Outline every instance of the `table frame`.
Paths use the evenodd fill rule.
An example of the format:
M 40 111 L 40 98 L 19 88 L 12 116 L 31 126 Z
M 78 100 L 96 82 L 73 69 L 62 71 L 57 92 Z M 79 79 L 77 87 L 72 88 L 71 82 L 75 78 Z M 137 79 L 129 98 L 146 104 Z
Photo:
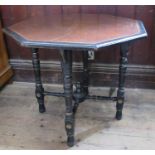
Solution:
M 67 142 L 68 146 L 74 146 L 74 131 L 75 115 L 79 104 L 87 99 L 104 100 L 111 100 L 116 102 L 116 113 L 115 118 L 119 121 L 122 117 L 122 112 L 124 103 L 125 93 L 125 89 L 124 89 L 126 73 L 128 60 L 127 55 L 129 48 L 129 43 L 134 40 L 134 41 L 148 36 L 142 21 L 137 20 L 137 24 L 139 25 L 139 30 L 136 34 L 124 36 L 117 37 L 114 39 L 104 41 L 103 39 L 98 42 L 91 43 L 83 42 L 63 42 L 55 41 L 57 42 L 49 41 L 43 41 L 27 40 L 21 35 L 17 32 L 8 28 L 3 29 L 3 31 L 15 40 L 22 46 L 27 47 L 32 49 L 32 60 L 35 78 L 35 82 L 36 88 L 35 93 L 39 106 L 39 112 L 42 113 L 46 111 L 46 108 L 44 104 L 44 96 L 49 95 L 56 96 L 65 98 L 66 107 L 65 118 L 65 127 L 67 135 Z M 92 50 L 96 51 L 100 48 L 103 48 L 109 46 L 115 45 L 120 44 L 120 56 L 119 75 L 118 88 L 117 92 L 117 96 L 114 97 L 110 96 L 101 96 L 89 95 L 89 69 L 88 54 L 88 50 Z M 39 48 L 58 49 L 61 55 L 61 66 L 63 74 L 63 79 L 64 93 L 56 92 L 51 92 L 45 91 L 42 84 L 41 75 L 41 70 L 39 54 Z M 81 80 L 75 83 L 76 88 L 73 92 L 72 71 L 72 55 L 74 50 L 81 50 L 82 52 L 83 69 L 82 73 Z
M 66 107 L 65 120 L 65 127 L 67 135 L 67 143 L 70 147 L 74 145 L 74 130 L 75 114 L 77 110 L 79 103 L 80 103 L 87 99 L 104 100 L 109 100 L 116 101 L 116 114 L 115 116 L 117 120 L 121 120 L 122 116 L 122 112 L 124 103 L 125 91 L 124 89 L 126 72 L 127 68 L 127 62 L 128 64 L 127 56 L 129 45 L 129 43 L 122 43 L 124 44 L 120 44 L 120 55 L 119 76 L 119 82 L 118 86 L 117 95 L 116 97 L 102 96 L 89 95 L 88 87 L 89 85 L 89 77 L 88 56 L 88 51 L 82 51 L 83 67 L 83 75 L 81 81 L 76 83 L 76 89 L 73 93 L 72 72 L 72 55 L 73 51 L 71 50 L 60 50 L 61 58 L 62 56 L 61 64 L 63 75 L 64 93 L 54 92 L 50 92 L 44 91 L 41 78 L 39 53 L 38 48 L 32 48 L 32 59 L 35 78 L 36 88 L 35 94 L 39 105 L 39 112 L 42 113 L 46 111 L 46 109 L 44 103 L 44 97 L 45 95 L 60 96 L 65 98 Z

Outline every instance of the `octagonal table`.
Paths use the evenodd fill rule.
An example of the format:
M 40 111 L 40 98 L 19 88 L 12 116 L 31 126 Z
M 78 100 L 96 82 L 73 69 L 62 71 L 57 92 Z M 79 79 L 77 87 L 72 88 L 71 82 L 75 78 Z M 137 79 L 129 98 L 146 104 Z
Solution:
M 74 116 L 77 109 L 79 103 L 84 101 L 86 99 L 106 99 L 116 101 L 116 119 L 119 120 L 122 118 L 122 111 L 124 102 L 124 98 L 125 92 L 124 93 L 125 75 L 127 67 L 127 55 L 129 44 L 131 41 L 142 38 L 147 36 L 147 34 L 143 24 L 141 21 L 132 19 L 103 14 L 65 14 L 63 15 L 52 15 L 48 16 L 32 17 L 15 24 L 4 29 L 5 33 L 14 39 L 21 45 L 32 49 L 32 59 L 35 77 L 36 85 L 36 97 L 39 105 L 39 109 L 40 113 L 45 112 L 44 97 L 46 95 L 60 96 L 65 97 L 66 108 L 65 119 L 65 128 L 68 136 L 67 140 L 68 146 L 74 146 Z M 88 85 L 89 85 L 88 50 L 93 50 L 95 51 L 101 48 L 114 45 L 115 44 L 120 44 L 120 55 L 119 80 L 117 95 L 116 97 L 100 96 L 89 95 Z M 60 53 L 62 57 L 61 64 L 62 62 L 63 79 L 64 83 L 64 93 L 54 92 L 48 92 L 44 90 L 41 79 L 39 54 L 38 49 L 40 48 L 52 48 L 59 49 Z M 82 80 L 76 84 L 76 89 L 73 93 L 72 74 L 72 54 L 75 52 L 82 51 L 83 71 Z

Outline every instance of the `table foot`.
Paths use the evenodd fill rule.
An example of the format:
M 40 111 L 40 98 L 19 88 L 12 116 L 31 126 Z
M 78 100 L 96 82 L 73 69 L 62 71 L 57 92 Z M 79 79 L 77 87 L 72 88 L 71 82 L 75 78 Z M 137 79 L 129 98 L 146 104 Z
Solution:
M 39 112 L 42 113 L 46 112 L 46 109 L 44 104 L 39 104 Z
M 121 120 L 122 118 L 122 111 L 117 111 L 116 114 L 115 118 L 118 120 Z
M 36 96 L 38 103 L 39 107 L 39 111 L 40 113 L 44 113 L 46 110 L 44 103 L 44 93 L 43 95 L 44 91 L 44 90 L 42 86 L 36 86 Z
M 74 146 L 74 136 L 71 136 L 67 138 L 67 145 L 70 147 Z

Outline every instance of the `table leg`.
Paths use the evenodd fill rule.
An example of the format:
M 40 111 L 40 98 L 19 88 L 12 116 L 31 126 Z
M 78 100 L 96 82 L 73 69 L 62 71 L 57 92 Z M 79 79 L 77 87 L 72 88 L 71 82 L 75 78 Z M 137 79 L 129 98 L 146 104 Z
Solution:
M 44 89 L 42 85 L 41 78 L 40 67 L 40 63 L 38 49 L 34 48 L 33 50 L 32 48 L 32 60 L 34 72 L 35 78 L 36 89 L 35 92 L 36 96 L 39 106 L 39 112 L 42 113 L 46 111 L 44 103 Z
M 83 69 L 81 81 L 76 83 L 76 89 L 74 93 L 74 102 L 75 100 L 74 105 L 73 111 L 75 114 L 79 105 L 79 103 L 84 101 L 86 96 L 88 95 L 88 91 L 89 77 L 88 62 L 88 51 L 82 51 L 83 68 Z
M 128 47 L 130 46 L 126 43 L 121 45 L 120 54 L 121 58 L 120 59 L 119 74 L 119 81 L 117 95 L 117 99 L 116 108 L 117 110 L 116 115 L 116 119 L 119 120 L 122 118 L 122 113 L 124 102 L 124 97 L 125 93 L 124 89 L 125 79 L 127 67 L 128 60 L 127 59 Z
M 83 85 L 85 93 L 88 95 L 88 91 L 89 79 L 89 75 L 88 62 L 88 51 L 83 51 Z
M 62 59 L 62 64 L 61 62 L 63 74 L 64 88 L 65 99 L 66 107 L 65 122 L 65 126 L 68 138 L 67 141 L 68 146 L 70 146 L 70 147 L 74 145 L 74 123 L 73 106 L 73 101 L 72 103 L 73 96 L 73 92 L 72 75 L 72 51 L 71 51 L 63 50 L 65 51 L 61 51 Z

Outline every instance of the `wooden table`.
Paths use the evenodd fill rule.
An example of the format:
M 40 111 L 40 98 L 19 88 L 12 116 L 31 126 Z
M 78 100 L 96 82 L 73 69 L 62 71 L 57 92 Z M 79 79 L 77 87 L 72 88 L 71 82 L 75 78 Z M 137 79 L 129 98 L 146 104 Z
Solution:
M 61 96 L 65 97 L 66 108 L 65 121 L 65 127 L 68 137 L 67 142 L 68 146 L 74 146 L 74 117 L 79 103 L 84 101 L 86 99 L 106 99 L 116 101 L 116 119 L 119 120 L 122 118 L 122 112 L 124 101 L 124 94 L 125 75 L 127 68 L 127 54 L 130 42 L 134 40 L 142 38 L 147 36 L 145 29 L 141 21 L 132 19 L 103 14 L 72 14 L 70 15 L 59 15 L 36 17 L 32 17 L 4 29 L 4 32 L 10 36 L 14 39 L 21 45 L 32 49 L 32 59 L 35 77 L 36 85 L 36 97 L 38 101 L 40 114 L 41 113 L 45 112 L 44 97 L 46 95 Z M 89 49 L 95 51 L 101 48 L 114 45 L 115 44 L 120 44 L 120 55 L 119 80 L 117 95 L 116 97 L 98 96 L 90 96 L 88 88 L 89 82 L 88 54 Z M 62 65 L 63 76 L 64 84 L 64 93 L 54 92 L 48 92 L 44 90 L 41 80 L 39 55 L 38 48 L 52 48 L 59 49 L 62 59 L 61 61 Z M 83 69 L 82 80 L 76 84 L 76 89 L 73 93 L 72 74 L 72 53 L 82 51 L 83 55 Z

